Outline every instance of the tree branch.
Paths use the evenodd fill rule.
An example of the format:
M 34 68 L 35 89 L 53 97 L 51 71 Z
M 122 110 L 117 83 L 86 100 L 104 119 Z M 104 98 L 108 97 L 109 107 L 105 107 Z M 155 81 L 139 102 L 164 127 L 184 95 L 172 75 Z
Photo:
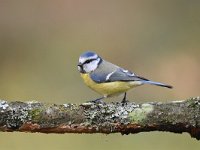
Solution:
M 119 132 L 123 134 L 135 133 L 149 131 L 167 131 L 177 133 L 188 132 L 193 137 L 199 140 L 200 138 L 200 97 L 193 98 L 183 101 L 174 101 L 166 103 L 156 102 L 137 104 L 130 102 L 123 104 L 118 102 L 110 103 L 100 103 L 96 104 L 92 103 L 84 103 L 80 105 L 72 104 L 64 104 L 60 105 L 54 104 L 49 104 L 37 102 L 8 102 L 0 99 L 0 131 L 4 131 L 13 132 L 11 131 L 30 132 L 55 133 L 106 133 L 106 134 Z

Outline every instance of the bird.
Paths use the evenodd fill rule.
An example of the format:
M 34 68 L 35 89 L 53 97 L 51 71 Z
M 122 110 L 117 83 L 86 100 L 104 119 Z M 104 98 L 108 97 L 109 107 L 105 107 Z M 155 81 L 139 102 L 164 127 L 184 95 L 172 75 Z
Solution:
M 101 97 L 91 101 L 94 102 L 98 102 L 103 100 L 101 99 L 117 96 L 124 94 L 123 98 L 121 102 L 124 103 L 128 101 L 126 98 L 126 92 L 131 89 L 142 85 L 147 84 L 159 86 L 161 87 L 172 88 L 172 86 L 163 83 L 157 82 L 152 81 L 143 77 L 139 76 L 132 72 L 128 70 L 122 68 L 110 62 L 105 60 L 97 54 L 91 51 L 87 51 L 80 55 L 78 63 L 78 70 L 85 84 L 90 88 L 101 95 L 103 96 Z

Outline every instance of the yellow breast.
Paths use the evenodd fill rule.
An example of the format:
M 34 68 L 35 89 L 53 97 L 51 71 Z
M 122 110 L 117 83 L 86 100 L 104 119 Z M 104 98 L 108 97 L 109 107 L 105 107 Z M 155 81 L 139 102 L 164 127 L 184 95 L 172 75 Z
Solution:
M 92 80 L 89 75 L 90 74 L 81 74 L 81 76 L 83 79 L 86 85 L 98 93 L 107 97 L 113 96 L 123 93 L 132 88 L 139 85 L 138 83 L 134 82 L 125 82 L 119 81 L 103 83 L 97 83 Z

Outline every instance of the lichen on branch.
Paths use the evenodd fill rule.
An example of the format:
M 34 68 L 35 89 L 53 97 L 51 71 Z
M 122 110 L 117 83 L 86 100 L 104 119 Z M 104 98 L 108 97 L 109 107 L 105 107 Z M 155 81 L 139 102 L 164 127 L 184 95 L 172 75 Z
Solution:
M 181 101 L 174 101 L 166 103 L 157 102 L 153 102 L 138 104 L 132 102 L 122 103 L 118 102 L 106 103 L 84 103 L 79 105 L 70 103 L 61 105 L 55 104 L 50 104 L 38 102 L 21 102 L 17 101 L 13 102 L 9 102 L 4 100 L 0 100 L 0 131 L 6 131 L 13 132 L 11 131 L 31 132 L 54 133 L 106 133 L 106 134 L 119 132 L 125 134 L 152 131 L 167 131 L 177 133 L 188 132 L 193 137 L 199 140 L 200 138 L 200 98 L 196 97 Z

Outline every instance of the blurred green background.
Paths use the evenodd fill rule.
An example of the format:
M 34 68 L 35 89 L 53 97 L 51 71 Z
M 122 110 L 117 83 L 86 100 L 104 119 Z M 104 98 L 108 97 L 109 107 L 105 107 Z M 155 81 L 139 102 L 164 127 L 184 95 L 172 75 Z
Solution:
M 170 84 L 175 87 L 171 90 L 165 89 L 154 86 L 142 86 L 129 92 L 127 97 L 133 101 L 139 102 L 152 101 L 166 101 L 189 98 L 200 94 L 200 69 L 199 65 L 200 61 L 200 1 L 196 0 L 148 0 L 144 1 L 136 0 L 127 0 L 123 1 L 109 0 L 96 1 L 92 0 L 59 0 L 55 1 L 51 0 L 47 1 L 20 0 L 16 1 L 0 0 L 0 98 L 10 100 L 19 100 L 23 101 L 32 100 L 54 103 L 79 103 L 99 97 L 99 95 L 92 91 L 84 85 L 77 70 L 77 63 L 79 55 L 86 50 L 92 50 L 96 52 L 104 58 L 125 68 L 132 70 L 138 74 L 150 79 Z M 200 142 L 190 138 L 189 134 L 177 134 L 157 132 L 152 132 L 148 133 L 141 133 L 133 135 L 123 136 L 119 134 L 107 135 L 95 134 L 91 135 L 81 134 L 66 134 L 60 135 L 56 134 L 22 133 L 0 133 L 0 149 L 5 150 L 17 150 L 28 149 L 32 150 L 77 149 L 97 150 L 106 149 L 112 150 L 115 149 L 128 149 L 153 150 L 157 149 L 166 150 L 170 149 L 177 150 L 181 149 L 184 150 L 190 149 L 195 150 L 199 150 Z M 121 100 L 121 98 L 107 99 L 107 101 Z

